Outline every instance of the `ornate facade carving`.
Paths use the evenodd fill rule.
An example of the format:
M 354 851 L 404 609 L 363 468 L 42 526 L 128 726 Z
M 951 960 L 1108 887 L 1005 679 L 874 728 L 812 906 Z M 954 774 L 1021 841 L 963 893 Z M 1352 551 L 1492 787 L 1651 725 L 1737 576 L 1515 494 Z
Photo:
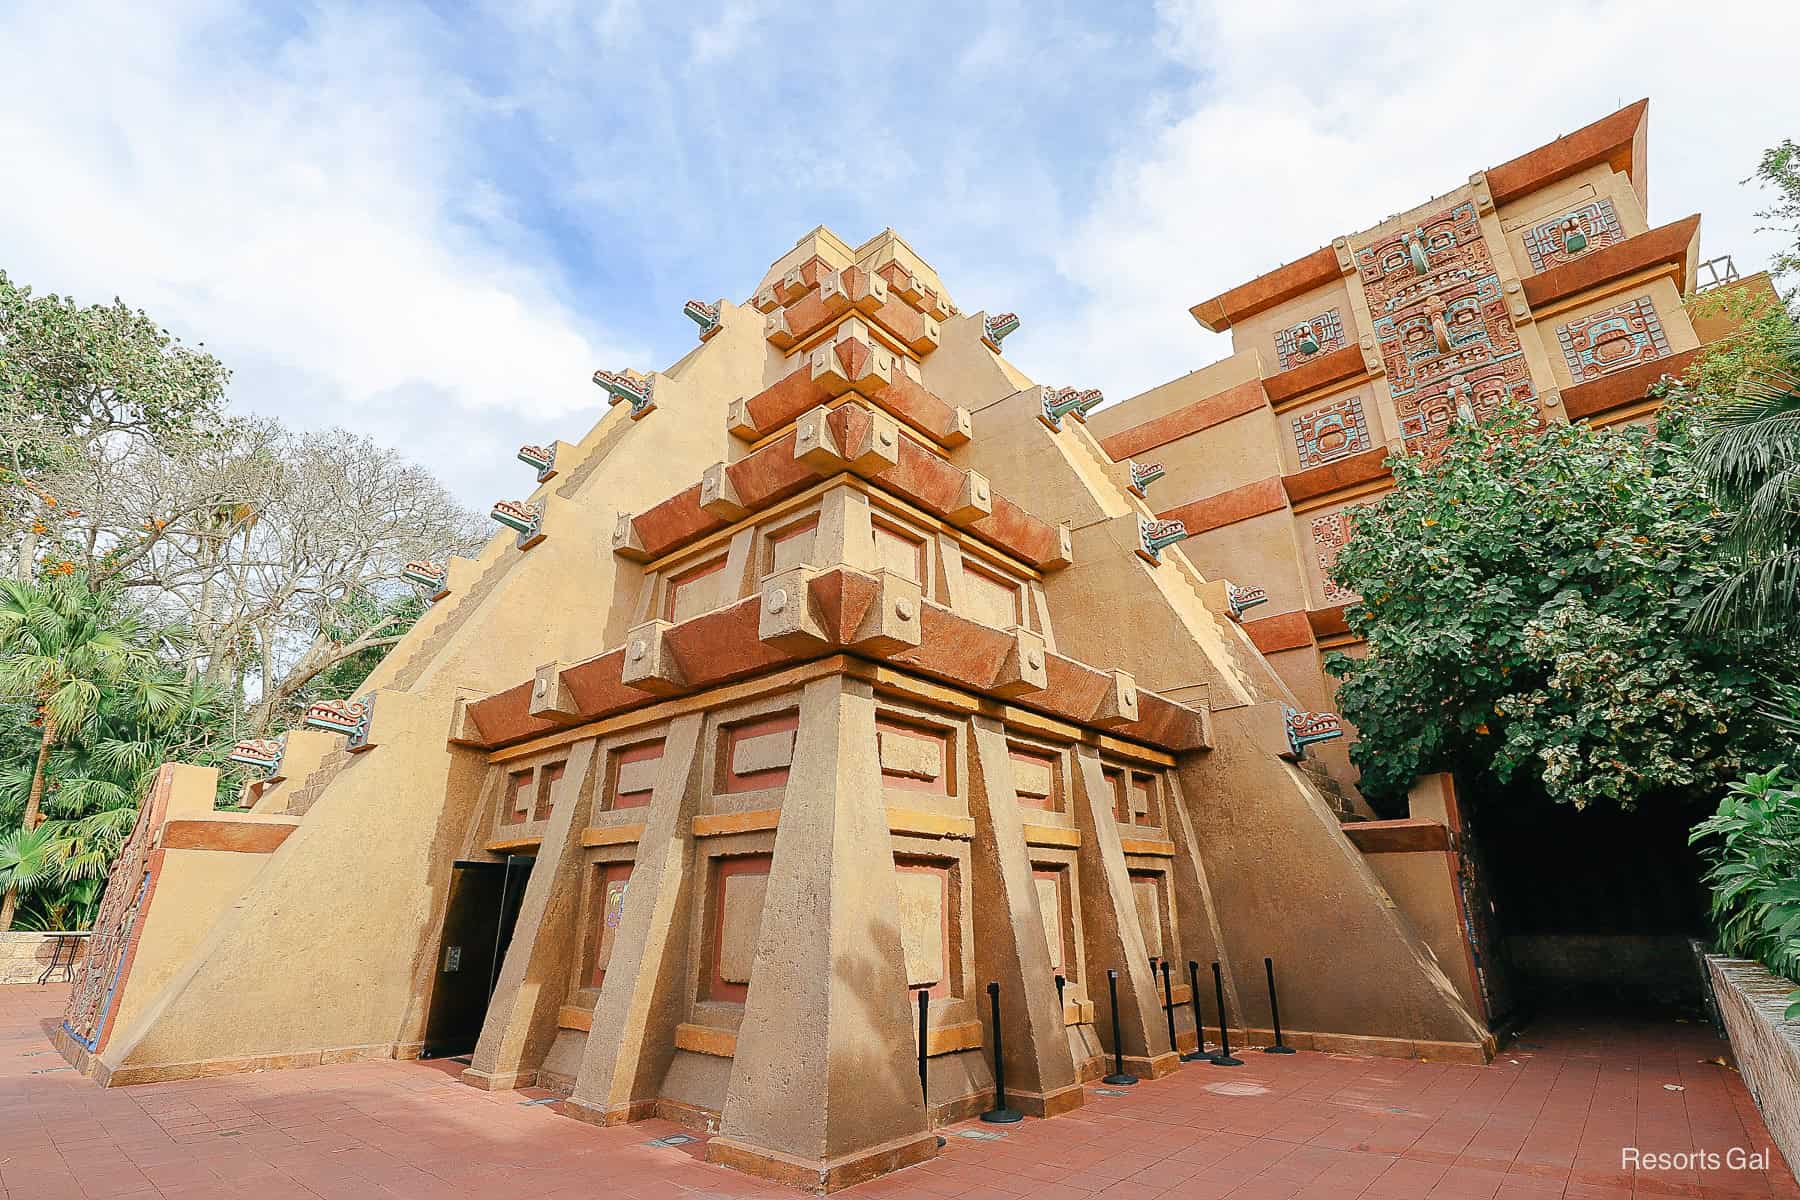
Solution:
M 1440 444 L 1448 427 L 1456 421 L 1456 401 L 1449 396 L 1452 386 L 1463 386 L 1474 413 L 1484 418 L 1507 398 L 1526 402 L 1536 399 L 1528 369 L 1473 202 L 1463 201 L 1432 215 L 1413 230 L 1391 236 L 1356 251 L 1355 262 L 1373 316 L 1373 334 L 1379 346 L 1407 450 L 1428 453 Z
M 343 735 L 347 738 L 346 749 L 356 750 L 366 745 L 372 716 L 374 697 L 370 695 L 357 700 L 320 701 L 308 707 L 303 718 L 303 725 L 308 728 L 320 729 Z
M 1250 608 L 1267 602 L 1269 598 L 1267 590 L 1259 586 L 1247 586 L 1227 585 L 1226 595 L 1229 614 L 1234 619 L 1241 620 L 1244 612 Z
M 543 508 L 542 503 L 527 501 L 503 501 L 496 502 L 490 513 L 491 519 L 515 531 L 518 536 L 518 543 L 523 549 L 541 536 Z
M 1291 753 L 1296 757 L 1303 756 L 1306 748 L 1310 745 L 1339 738 L 1343 735 L 1342 720 L 1338 714 L 1323 712 L 1304 712 L 1284 705 L 1284 715 L 1288 741 Z
M 1316 355 L 1342 348 L 1346 343 L 1340 310 L 1333 308 L 1275 333 L 1275 344 L 1280 370 L 1285 371 L 1297 366 Z
M 1299 468 L 1306 469 L 1324 465 L 1372 448 L 1372 442 L 1361 395 L 1350 394 L 1290 419 L 1290 427 L 1294 438 Z
M 684 305 L 683 314 L 698 326 L 700 340 L 704 342 L 716 333 L 720 326 L 720 313 L 717 306 L 697 299 L 691 299 Z
M 1613 204 L 1609 198 L 1599 198 L 1529 228 L 1523 236 L 1524 247 L 1534 272 L 1543 272 L 1585 254 L 1626 240 Z
M 1573 380 L 1578 383 L 1667 356 L 1671 350 L 1657 312 L 1648 296 L 1642 296 L 1556 327 L 1558 340 Z
M 1350 537 L 1352 521 L 1351 511 L 1347 509 L 1314 517 L 1310 523 L 1310 538 L 1316 563 L 1321 573 L 1323 598 L 1329 606 L 1348 603 L 1359 599 L 1356 593 L 1337 584 L 1332 577 L 1332 570 L 1339 553 Z
M 556 474 L 555 466 L 557 450 L 556 442 L 552 442 L 548 447 L 528 444 L 520 447 L 517 453 L 518 460 L 533 468 L 537 473 L 538 482 L 545 482 Z
M 400 574 L 404 580 L 424 587 L 434 601 L 447 592 L 447 566 L 428 560 L 414 560 L 407 563 Z
M 1045 387 L 1042 391 L 1042 411 L 1038 418 L 1052 430 L 1060 430 L 1061 417 L 1068 416 L 1085 423 L 1087 413 L 1105 401 L 1100 389 L 1053 388 Z
M 244 739 L 236 743 L 227 757 L 230 762 L 264 769 L 272 773 L 279 767 L 285 748 L 284 740 L 280 738 Z
M 1129 484 L 1127 489 L 1141 499 L 1146 497 L 1148 487 L 1166 473 L 1160 463 L 1141 463 L 1128 459 Z
M 1019 328 L 1021 323 L 1016 313 L 1007 312 L 984 317 L 982 335 L 982 341 L 996 353 L 1000 352 L 1004 339 Z
M 1164 519 L 1156 520 L 1140 517 L 1138 522 L 1140 543 L 1136 551 L 1139 556 L 1150 563 L 1160 563 L 1160 550 L 1185 539 L 1188 535 L 1183 522 L 1178 519 Z
M 609 406 L 624 402 L 631 404 L 631 418 L 636 421 L 654 410 L 654 377 L 644 375 L 632 370 L 621 371 L 595 370 L 592 381 L 607 392 Z

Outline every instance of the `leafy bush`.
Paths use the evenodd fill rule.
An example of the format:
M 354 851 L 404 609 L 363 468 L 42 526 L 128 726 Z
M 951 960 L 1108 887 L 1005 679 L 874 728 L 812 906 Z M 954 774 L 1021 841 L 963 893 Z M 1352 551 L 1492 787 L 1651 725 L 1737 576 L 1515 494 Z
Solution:
M 1792 675 L 1792 657 L 1766 636 L 1713 634 L 1689 628 L 1689 617 L 1730 569 L 1717 547 L 1723 521 L 1692 464 L 1692 421 L 1680 411 L 1665 411 L 1655 431 L 1598 429 L 1584 424 L 1540 426 L 1530 410 L 1507 407 L 1485 424 L 1456 425 L 1436 459 L 1409 454 L 1392 460 L 1395 488 L 1354 512 L 1354 534 L 1332 568 L 1334 580 L 1363 598 L 1345 614 L 1350 628 L 1367 642 L 1365 656 L 1331 655 L 1326 667 L 1343 679 L 1336 702 L 1361 733 L 1351 752 L 1365 793 L 1379 800 L 1403 797 L 1418 775 L 1445 770 L 1536 791 L 1579 809 L 1595 802 L 1630 810 L 1642 802 L 1712 802 L 1729 781 L 1768 766 L 1775 741 L 1759 705 L 1766 693 L 1765 674 Z
M 1718 838 L 1706 851 L 1711 865 L 1704 878 L 1712 890 L 1711 910 L 1721 948 L 1728 953 L 1759 959 L 1777 974 L 1800 982 L 1800 794 L 1781 767 L 1734 783 L 1715 814 L 1695 827 L 1689 842 Z M 1800 991 L 1791 992 L 1785 1018 L 1800 1021 Z

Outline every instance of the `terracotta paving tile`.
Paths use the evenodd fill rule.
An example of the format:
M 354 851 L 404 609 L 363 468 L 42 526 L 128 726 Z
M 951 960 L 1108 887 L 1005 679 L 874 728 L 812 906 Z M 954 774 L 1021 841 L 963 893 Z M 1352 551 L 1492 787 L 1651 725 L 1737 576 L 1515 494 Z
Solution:
M 1111 1098 L 1089 1089 L 1086 1108 L 1049 1122 L 1026 1120 L 993 1142 L 952 1137 L 938 1159 L 849 1190 L 852 1197 L 929 1200 L 987 1196 L 1106 1200 L 1528 1200 L 1669 1197 L 1800 1200 L 1800 1186 L 1777 1157 L 1774 1171 L 1634 1170 L 1620 1160 L 1622 1146 L 1673 1152 L 1768 1147 L 1768 1133 L 1736 1072 L 1706 1062 L 1723 1050 L 1711 1031 L 1697 1025 L 1588 1022 L 1535 1027 L 1487 1068 L 1313 1053 L 1282 1057 L 1248 1054 L 1239 1070 L 1194 1065 Z M 796 1200 L 802 1194 L 704 1163 L 705 1138 L 678 1148 L 645 1144 L 682 1129 L 662 1121 L 601 1130 L 519 1102 L 547 1092 L 488 1093 L 464 1087 L 444 1063 L 370 1062 L 99 1090 L 62 1066 L 45 1041 L 45 1020 L 61 1008 L 67 988 L 0 988 L 0 1200 L 590 1200 L 601 1195 L 643 1200 L 696 1200 L 711 1196 Z

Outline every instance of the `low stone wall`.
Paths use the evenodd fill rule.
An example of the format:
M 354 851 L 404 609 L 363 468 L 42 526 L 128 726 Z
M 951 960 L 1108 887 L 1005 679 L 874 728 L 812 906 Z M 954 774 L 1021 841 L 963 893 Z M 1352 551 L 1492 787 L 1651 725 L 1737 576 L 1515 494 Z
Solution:
M 52 934 L 10 931 L 0 934 L 0 984 L 35 984 L 51 964 L 57 940 Z M 81 953 L 85 952 L 85 938 L 77 948 L 77 962 Z M 59 970 L 57 978 L 62 980 L 63 974 Z
M 1739 1070 L 1761 1109 L 1772 1138 L 1789 1164 L 1800 1164 L 1800 1022 L 1785 1022 L 1782 1017 L 1792 985 L 1754 961 L 1708 956 L 1707 961 L 1717 1001 Z

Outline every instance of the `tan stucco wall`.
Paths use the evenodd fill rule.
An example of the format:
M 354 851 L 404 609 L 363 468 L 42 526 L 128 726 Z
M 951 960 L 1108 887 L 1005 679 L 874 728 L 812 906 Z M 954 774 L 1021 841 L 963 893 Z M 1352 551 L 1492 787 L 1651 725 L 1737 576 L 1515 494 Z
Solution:
M 1481 1003 L 1456 900 L 1456 881 L 1453 858 L 1447 851 L 1367 853 L 1365 859 L 1379 881 L 1414 926 L 1436 962 L 1473 1011 L 1479 1011 Z

